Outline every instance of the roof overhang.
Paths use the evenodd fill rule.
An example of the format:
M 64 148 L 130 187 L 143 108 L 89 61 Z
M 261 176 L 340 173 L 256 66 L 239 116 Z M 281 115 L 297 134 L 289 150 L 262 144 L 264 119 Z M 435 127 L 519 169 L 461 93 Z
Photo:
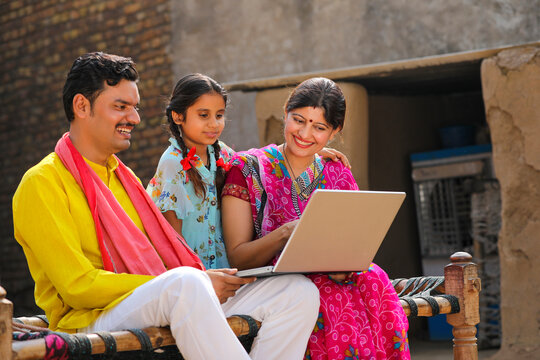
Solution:
M 225 87 L 230 91 L 259 91 L 265 89 L 294 86 L 304 80 L 312 77 L 321 76 L 329 78 L 335 81 L 344 81 L 360 83 L 371 93 L 404 93 L 408 94 L 449 92 L 456 91 L 481 91 L 480 66 L 483 59 L 494 56 L 504 50 L 534 46 L 540 46 L 540 41 L 519 45 L 425 57 L 351 67 L 294 74 L 293 75 L 263 78 L 225 83 Z

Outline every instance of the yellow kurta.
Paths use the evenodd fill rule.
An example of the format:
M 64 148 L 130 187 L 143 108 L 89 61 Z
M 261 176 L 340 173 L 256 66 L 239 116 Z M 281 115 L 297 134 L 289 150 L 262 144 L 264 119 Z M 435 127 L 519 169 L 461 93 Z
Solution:
M 35 294 L 36 304 L 44 310 L 50 322 L 50 328 L 54 330 L 73 332 L 90 324 L 105 310 L 117 304 L 132 292 L 137 287 L 154 277 L 146 275 L 117 274 L 104 270 L 96 234 L 94 222 L 83 191 L 55 153 L 51 153 L 24 175 L 13 199 L 13 214 L 15 238 L 22 246 L 26 256 L 31 274 L 35 282 Z M 114 171 L 119 164 L 112 156 L 108 162 L 107 167 L 85 160 L 111 190 L 122 207 L 138 227 L 144 231 L 143 225 L 131 201 Z

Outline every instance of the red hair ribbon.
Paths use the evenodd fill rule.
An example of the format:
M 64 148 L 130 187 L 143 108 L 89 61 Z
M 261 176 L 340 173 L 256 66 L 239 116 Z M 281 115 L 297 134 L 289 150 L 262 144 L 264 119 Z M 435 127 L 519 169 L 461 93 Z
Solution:
M 186 157 L 180 161 L 184 171 L 185 171 L 189 170 L 192 166 L 191 161 L 195 160 L 196 147 L 192 147 Z
M 231 163 L 229 162 L 225 162 L 221 157 L 216 161 L 216 165 L 223 168 L 225 172 L 228 172 L 231 167 Z

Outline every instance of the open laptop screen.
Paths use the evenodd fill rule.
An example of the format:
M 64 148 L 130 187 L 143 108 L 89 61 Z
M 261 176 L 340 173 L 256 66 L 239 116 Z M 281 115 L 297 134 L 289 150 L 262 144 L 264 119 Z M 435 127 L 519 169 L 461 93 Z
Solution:
M 269 270 L 274 273 L 305 273 L 355 271 L 367 270 L 405 198 L 405 192 L 355 191 L 333 190 L 318 189 L 314 192 L 299 221 L 273 270 Z M 259 275 L 247 275 L 254 272 L 238 272 L 238 276 L 261 276 Z M 264 267 L 268 273 L 268 267 Z

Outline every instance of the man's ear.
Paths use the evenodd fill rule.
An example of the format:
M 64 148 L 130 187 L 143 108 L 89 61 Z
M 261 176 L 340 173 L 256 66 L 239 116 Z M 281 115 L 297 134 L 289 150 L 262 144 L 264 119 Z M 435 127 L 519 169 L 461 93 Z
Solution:
M 79 93 L 74 96 L 72 106 L 73 104 L 73 110 L 74 116 L 80 118 L 84 118 L 90 115 L 91 111 L 91 107 L 90 102 L 85 96 Z
M 183 115 L 178 113 L 174 111 L 171 111 L 172 116 L 174 124 L 181 125 L 183 123 L 184 119 Z

